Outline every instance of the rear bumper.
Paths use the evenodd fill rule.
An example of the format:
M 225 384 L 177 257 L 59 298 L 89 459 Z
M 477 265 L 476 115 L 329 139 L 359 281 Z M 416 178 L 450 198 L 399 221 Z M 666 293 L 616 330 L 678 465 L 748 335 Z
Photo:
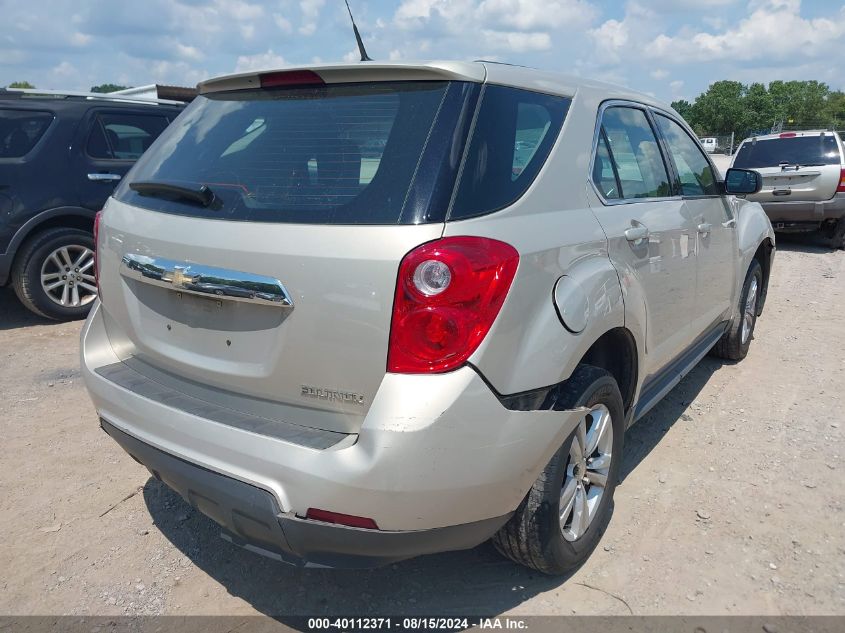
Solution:
M 818 223 L 823 221 L 845 217 L 845 194 L 839 193 L 829 200 L 815 202 L 809 201 L 760 202 L 773 225 L 779 222 L 788 223 L 814 222 Z
M 223 538 L 248 550 L 297 566 L 312 566 L 364 568 L 378 566 L 429 553 L 470 548 L 490 538 L 508 519 L 509 515 L 468 524 L 426 530 L 408 531 L 385 531 L 353 528 L 306 520 L 282 513 L 274 497 L 267 491 L 195 465 L 159 450 L 119 430 L 101 418 L 101 426 L 127 453 L 150 470 L 154 476 L 183 497 L 188 503 L 221 525 Z
M 326 448 L 291 437 L 270 436 L 248 426 L 226 423 L 225 418 L 204 415 L 200 407 L 190 412 L 169 395 L 156 400 L 154 391 L 110 381 L 97 370 L 121 362 L 107 339 L 104 311 L 97 301 L 82 331 L 82 375 L 100 417 L 123 436 L 190 466 L 259 491 L 276 509 L 261 512 L 277 515 L 293 558 L 323 564 L 331 555 L 389 559 L 473 546 L 488 538 L 517 507 L 543 467 L 584 415 L 584 410 L 515 412 L 505 408 L 473 369 L 468 366 L 447 374 L 405 376 L 386 374 L 358 432 Z M 328 527 L 302 520 L 309 507 L 374 519 L 381 531 Z M 231 529 L 232 521 L 193 501 L 200 509 L 246 543 L 251 532 Z M 159 477 L 189 499 L 188 488 L 160 469 Z M 348 552 L 343 544 L 351 533 L 367 545 Z M 294 543 L 307 525 L 306 545 Z M 141 455 L 135 457 L 155 471 Z M 218 493 L 202 495 L 214 499 Z

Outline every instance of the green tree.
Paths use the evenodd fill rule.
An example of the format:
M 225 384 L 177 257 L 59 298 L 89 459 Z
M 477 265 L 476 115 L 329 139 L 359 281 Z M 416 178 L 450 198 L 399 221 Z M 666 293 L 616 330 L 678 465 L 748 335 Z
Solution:
M 763 83 L 753 83 L 744 90 L 742 102 L 743 108 L 743 115 L 739 129 L 734 132 L 744 136 L 751 132 L 757 132 L 769 129 L 773 124 L 775 116 L 769 92 Z
M 845 125 L 845 92 L 839 91 L 833 91 L 827 97 L 823 113 L 823 117 L 828 123 L 828 125 L 833 126 L 837 129 L 842 129 Z
M 91 87 L 90 92 L 95 93 L 109 93 L 127 89 L 129 87 L 110 83 L 105 83 L 100 85 Z
M 36 87 L 28 81 L 16 81 L 9 84 L 8 88 L 29 89 L 33 89 Z
M 769 85 L 769 91 L 775 116 L 779 120 L 784 122 L 785 127 L 814 127 L 821 124 L 825 113 L 826 98 L 830 93 L 830 89 L 827 84 L 816 81 L 772 81 Z
M 677 112 L 689 123 L 692 112 L 692 104 L 687 101 L 682 99 L 682 100 L 673 101 L 670 106 Z
M 743 117 L 744 113 L 743 100 L 745 89 L 742 83 L 736 81 L 722 80 L 711 84 L 707 90 L 696 98 L 691 111 L 691 124 L 698 134 L 727 135 L 734 133 L 741 136 L 743 125 Z

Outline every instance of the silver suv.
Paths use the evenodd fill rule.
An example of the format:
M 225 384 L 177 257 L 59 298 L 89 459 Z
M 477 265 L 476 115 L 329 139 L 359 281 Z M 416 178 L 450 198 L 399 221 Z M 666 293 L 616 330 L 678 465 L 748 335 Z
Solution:
M 776 230 L 786 232 L 819 231 L 833 247 L 845 248 L 845 148 L 839 134 L 834 131 L 814 131 L 788 132 L 754 137 L 743 141 L 731 162 L 734 167 L 758 170 L 763 178 L 763 190 L 749 198 L 761 203 Z
M 97 258 L 99 297 L 82 332 L 82 369 L 103 429 L 157 477 L 222 526 L 226 540 L 295 565 L 372 566 L 427 553 L 473 547 L 491 537 L 504 555 L 545 573 L 561 573 L 581 563 L 595 546 L 609 521 L 626 428 L 656 404 L 711 348 L 724 358 L 744 358 L 765 298 L 775 239 L 761 206 L 726 195 L 757 192 L 759 175 L 732 169 L 724 183 L 678 113 L 645 95 L 616 87 L 512 66 L 482 63 L 350 64 L 225 77 L 202 83 L 198 97 L 141 158 L 98 218 Z

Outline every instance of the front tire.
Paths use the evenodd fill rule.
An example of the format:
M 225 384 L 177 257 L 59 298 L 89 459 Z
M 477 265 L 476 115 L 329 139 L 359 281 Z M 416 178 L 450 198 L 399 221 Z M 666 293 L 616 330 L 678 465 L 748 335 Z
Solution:
M 515 562 L 550 575 L 564 574 L 580 566 L 589 556 L 598 543 L 610 519 L 613 498 L 621 462 L 622 446 L 625 427 L 623 401 L 616 381 L 606 370 L 589 365 L 580 365 L 567 382 L 565 395 L 559 402 L 564 409 L 584 407 L 589 410 L 576 428 L 550 460 L 512 517 L 492 539 L 498 551 Z
M 25 307 L 41 316 L 56 320 L 72 320 L 85 318 L 97 294 L 94 272 L 94 242 L 92 234 L 75 228 L 58 227 L 47 229 L 30 238 L 21 248 L 16 257 L 12 272 L 12 281 L 15 292 Z
M 712 351 L 715 356 L 728 360 L 738 361 L 745 358 L 749 350 L 759 310 L 759 303 L 763 288 L 763 278 L 762 269 L 759 262 L 755 259 L 751 264 L 747 272 L 737 310 L 726 331 L 714 347 Z

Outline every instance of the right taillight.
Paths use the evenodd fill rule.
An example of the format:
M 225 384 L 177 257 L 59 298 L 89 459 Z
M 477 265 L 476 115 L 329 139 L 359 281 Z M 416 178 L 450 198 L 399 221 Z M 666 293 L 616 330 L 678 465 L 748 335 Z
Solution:
M 840 175 L 840 179 L 839 184 L 837 188 L 837 192 L 840 193 L 845 193 L 845 169 L 841 169 Z
M 94 247 L 94 268 L 95 284 L 99 290 L 99 228 L 102 211 L 98 211 L 95 216 L 93 225 Z
M 460 236 L 440 239 L 423 245 L 408 253 L 400 263 L 391 325 L 387 369 L 394 373 L 433 373 L 450 371 L 462 365 L 477 348 L 489 331 L 504 302 L 518 266 L 519 256 L 515 248 L 503 242 L 487 238 Z

